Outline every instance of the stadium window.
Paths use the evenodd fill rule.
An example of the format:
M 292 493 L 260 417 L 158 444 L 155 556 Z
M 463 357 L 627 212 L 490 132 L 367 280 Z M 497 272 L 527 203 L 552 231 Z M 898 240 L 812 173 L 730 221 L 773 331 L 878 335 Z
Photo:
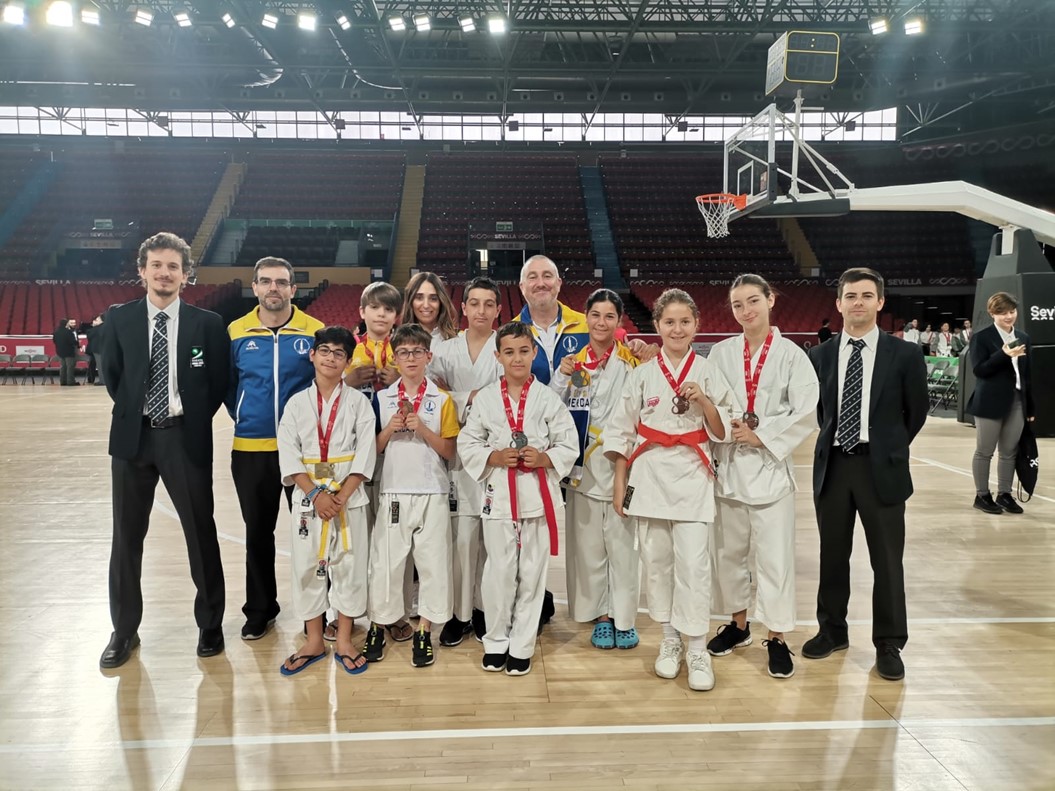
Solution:
M 644 138 L 644 129 L 640 126 L 626 126 L 624 129 L 624 140 L 630 142 L 641 142 Z
M 380 120 L 380 114 L 375 111 L 368 111 L 364 112 L 360 112 L 360 122 L 363 124 L 378 124 Z M 393 113 L 395 120 L 399 120 L 399 113 Z
M 337 139 L 337 131 L 329 122 L 324 124 L 317 124 L 313 127 L 318 139 L 327 139 L 332 140 Z
M 140 137 L 149 135 L 148 124 L 146 121 L 138 120 L 134 120 L 127 123 L 127 128 L 129 136 L 135 136 Z
M 234 123 L 226 120 L 218 120 L 213 122 L 213 135 L 216 137 L 227 138 L 231 138 L 235 136 L 234 129 Z
M 360 124 L 359 131 L 360 129 L 359 139 L 364 140 L 376 140 L 381 139 L 381 127 L 375 119 L 373 122 Z M 377 116 L 376 112 L 371 115 Z
M 496 123 L 486 124 L 481 127 L 481 135 L 480 139 L 486 141 L 496 141 L 501 139 L 501 125 Z
M 452 122 L 446 119 L 441 127 L 442 133 L 442 139 L 446 140 L 457 141 L 463 139 L 462 132 L 462 125 L 459 120 Z
M 106 135 L 106 122 L 103 120 L 87 120 L 84 125 L 87 135 L 92 136 L 99 136 L 101 137 Z M 21 121 L 20 123 L 20 132 L 21 130 Z
M 662 141 L 663 130 L 660 127 L 650 125 L 643 128 L 643 141 Z
M 40 134 L 40 125 L 38 119 L 21 118 L 18 122 L 18 133 L 34 135 Z
M 586 141 L 604 141 L 604 131 L 601 125 L 596 120 L 586 131 L 584 136 Z
M 40 133 L 46 135 L 57 135 L 61 134 L 61 124 L 59 121 L 52 119 L 41 119 L 40 124 Z
M 621 142 L 623 139 L 623 129 L 621 125 L 615 124 L 609 124 L 604 127 L 605 142 Z

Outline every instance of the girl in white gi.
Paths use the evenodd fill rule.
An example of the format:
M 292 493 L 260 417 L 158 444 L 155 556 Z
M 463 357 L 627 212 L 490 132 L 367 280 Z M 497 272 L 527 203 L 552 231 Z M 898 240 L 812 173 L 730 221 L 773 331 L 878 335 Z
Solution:
M 598 289 L 588 297 L 585 310 L 590 342 L 578 354 L 565 356 L 549 384 L 566 403 L 575 423 L 579 440 L 579 456 L 567 481 L 565 548 L 568 598 L 571 617 L 579 623 L 595 623 L 590 643 L 600 649 L 631 649 L 640 642 L 634 624 L 638 607 L 640 571 L 634 524 L 615 513 L 612 503 L 614 465 L 600 452 L 604 443 L 603 431 L 621 395 L 629 373 L 639 363 L 624 343 L 617 342 L 615 336 L 623 314 L 623 302 L 613 290 Z
M 293 498 L 291 550 L 292 596 L 297 618 L 306 622 L 307 641 L 280 668 L 282 675 L 293 675 L 325 657 L 324 616 L 329 606 L 338 611 L 335 662 L 350 675 L 366 671 L 366 660 L 352 645 L 353 618 L 366 612 L 368 559 L 368 498 L 362 484 L 373 475 L 375 463 L 375 416 L 367 398 L 356 389 L 342 385 L 342 372 L 355 347 L 354 335 L 344 327 L 327 327 L 316 332 L 310 358 L 317 374 L 314 383 L 288 400 L 278 431 L 278 449 L 283 485 L 295 485 L 299 490 Z
M 744 332 L 714 345 L 708 358 L 732 384 L 735 402 L 731 442 L 715 448 L 720 470 L 717 485 L 718 519 L 714 522 L 713 545 L 717 597 L 716 608 L 732 613 L 731 619 L 708 644 L 709 653 L 721 657 L 753 642 L 746 614 L 750 599 L 751 577 L 747 557 L 754 548 L 757 582 L 755 617 L 768 626 L 768 675 L 788 679 L 795 669 L 783 635 L 795 627 L 795 520 L 793 452 L 815 428 L 819 388 L 816 374 L 805 352 L 770 324 L 770 314 L 776 299 L 768 283 L 759 275 L 747 274 L 737 277 L 729 292 L 732 313 Z
M 432 335 L 432 346 L 433 352 L 442 341 L 457 337 L 459 319 L 449 297 L 444 281 L 436 274 L 429 272 L 419 272 L 410 278 L 404 290 L 404 299 L 400 324 L 418 323 Z
M 943 322 L 938 333 L 934 333 L 932 342 L 933 352 L 934 356 L 945 357 L 953 356 L 952 347 L 953 337 L 949 323 Z
M 426 376 L 431 336 L 418 324 L 405 324 L 394 330 L 391 342 L 400 377 L 397 382 L 374 395 L 379 424 L 382 428 L 376 437 L 378 454 L 384 454 L 380 472 L 380 496 L 371 538 L 369 611 L 371 624 L 363 652 L 369 662 L 383 660 L 385 641 L 381 625 L 394 623 L 405 611 L 404 575 L 408 561 L 412 560 L 420 576 L 419 627 L 413 636 L 412 665 L 425 668 L 434 662 L 431 634 L 432 623 L 447 623 L 452 613 L 448 462 L 454 458 L 459 427 L 453 399 Z
M 433 347 L 433 358 L 429 367 L 429 374 L 439 386 L 449 391 L 456 404 L 460 423 L 464 426 L 476 392 L 501 378 L 502 368 L 496 357 L 494 322 L 499 312 L 500 294 L 497 284 L 486 278 L 475 278 L 465 286 L 462 309 L 468 325 L 464 333 Z M 483 607 L 481 595 L 484 558 L 481 529 L 482 485 L 465 470 L 459 458 L 451 464 L 450 506 L 452 529 L 452 586 L 454 593 L 454 614 L 441 631 L 440 645 L 457 646 L 470 631 L 474 631 L 481 642 L 485 632 Z
M 476 396 L 465 427 L 459 436 L 458 452 L 466 471 L 485 485 L 482 509 L 483 537 L 487 555 L 483 575 L 483 600 L 487 621 L 482 668 L 489 671 L 522 676 L 530 671 L 542 607 L 549 555 L 558 553 L 557 530 L 564 511 L 558 482 L 570 472 L 578 452 L 576 433 L 570 414 L 557 394 L 531 377 L 531 365 L 538 349 L 529 324 L 517 321 L 504 325 L 497 333 L 497 355 L 505 373 L 501 381 L 483 388 Z
M 618 515 L 636 517 L 644 566 L 650 616 L 662 625 L 663 636 L 654 669 L 658 677 L 676 679 L 684 654 L 688 667 L 688 685 L 696 691 L 714 688 L 714 675 L 705 645 L 711 608 L 710 524 L 715 517 L 713 465 L 710 460 L 712 441 L 728 441 L 732 392 L 724 377 L 705 359 L 696 355 L 691 346 L 698 325 L 699 313 L 690 295 L 679 289 L 666 290 L 653 306 L 653 319 L 663 343 L 660 355 L 632 370 L 606 432 L 605 455 L 615 462 L 613 502 Z M 682 635 L 688 637 L 688 651 L 683 650 Z

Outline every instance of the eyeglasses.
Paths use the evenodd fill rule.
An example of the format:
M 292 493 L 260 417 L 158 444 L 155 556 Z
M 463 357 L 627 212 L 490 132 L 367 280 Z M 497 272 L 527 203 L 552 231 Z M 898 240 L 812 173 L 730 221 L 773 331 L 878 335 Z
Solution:
M 331 357 L 337 361 L 342 361 L 347 359 L 348 355 L 343 349 L 336 349 L 324 346 L 320 346 L 315 349 L 314 352 L 322 357 Z
M 273 280 L 270 278 L 263 277 L 258 279 L 254 282 L 265 288 L 269 288 L 272 285 L 280 289 L 284 289 L 290 287 L 291 281 L 287 279 L 277 279 Z
M 422 359 L 429 351 L 421 347 L 415 347 L 413 348 L 402 348 L 398 349 L 394 352 L 394 356 L 400 360 L 407 360 L 412 358 L 416 360 Z

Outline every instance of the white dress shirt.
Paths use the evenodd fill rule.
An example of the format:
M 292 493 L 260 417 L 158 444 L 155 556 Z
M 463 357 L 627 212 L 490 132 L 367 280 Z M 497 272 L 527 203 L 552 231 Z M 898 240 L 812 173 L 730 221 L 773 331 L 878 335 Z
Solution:
M 869 443 L 869 432 L 870 394 L 875 358 L 880 331 L 878 326 L 874 326 L 871 330 L 860 339 L 865 341 L 865 347 L 861 349 L 861 354 L 863 366 L 863 376 L 861 400 L 860 443 Z M 838 407 L 841 414 L 844 384 L 849 360 L 853 351 L 853 346 L 849 343 L 853 338 L 844 331 L 840 335 L 838 366 Z M 836 415 L 836 422 L 837 427 L 841 415 Z M 839 444 L 837 440 L 834 444 Z
M 1016 384 L 1016 390 L 1021 391 L 1021 379 L 1019 371 L 1019 361 L 1017 357 L 1012 357 L 1011 359 L 1014 369 Z M 1016 336 L 1013 331 L 1009 333 L 1007 333 L 997 325 L 993 324 L 1005 344 L 1007 344 L 1014 340 Z
M 182 402 L 179 393 L 177 381 L 177 354 L 178 322 L 181 300 L 178 298 L 169 305 L 163 311 L 154 305 L 148 297 L 147 301 L 148 319 L 148 356 L 155 330 L 155 321 L 158 314 L 164 312 L 169 317 L 166 323 L 168 344 L 169 380 L 169 417 L 179 416 L 183 414 Z M 143 412 L 148 415 L 145 402 Z

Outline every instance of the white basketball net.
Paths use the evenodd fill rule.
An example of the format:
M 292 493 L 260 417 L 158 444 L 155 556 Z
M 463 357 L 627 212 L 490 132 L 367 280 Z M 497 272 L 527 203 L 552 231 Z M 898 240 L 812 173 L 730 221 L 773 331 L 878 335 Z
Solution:
M 734 196 L 717 195 L 697 196 L 697 206 L 706 223 L 707 234 L 709 238 L 722 238 L 729 235 L 729 218 L 736 209 Z

